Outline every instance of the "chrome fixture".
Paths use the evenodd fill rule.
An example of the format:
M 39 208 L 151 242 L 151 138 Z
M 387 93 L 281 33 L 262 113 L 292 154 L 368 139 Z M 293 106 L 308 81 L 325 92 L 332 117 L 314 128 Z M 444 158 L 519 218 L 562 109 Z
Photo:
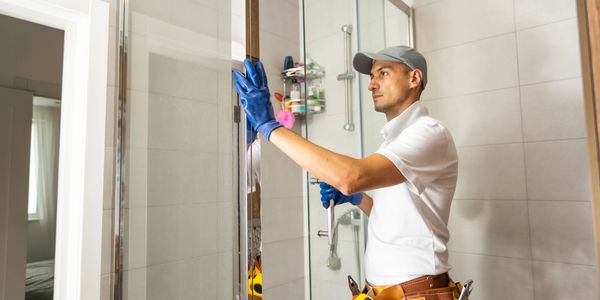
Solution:
M 352 120 L 353 113 L 352 104 L 352 81 L 355 76 L 352 67 L 352 62 L 351 47 L 352 25 L 343 25 L 341 29 L 344 34 L 344 44 L 345 50 L 344 54 L 345 64 L 345 72 L 337 76 L 337 80 L 341 81 L 344 80 L 346 92 L 345 91 L 346 107 L 346 122 L 344 125 L 344 130 L 349 131 L 354 131 L 354 124 Z

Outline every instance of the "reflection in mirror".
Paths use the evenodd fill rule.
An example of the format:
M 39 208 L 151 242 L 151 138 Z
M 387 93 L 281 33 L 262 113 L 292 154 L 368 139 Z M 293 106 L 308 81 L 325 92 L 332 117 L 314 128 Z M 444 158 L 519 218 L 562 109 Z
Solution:
M 31 136 L 28 208 L 28 237 L 26 283 L 26 299 L 52 299 L 53 289 L 54 257 L 56 226 L 57 191 L 60 115 L 60 100 L 34 96 Z
M 53 299 L 58 169 L 59 138 L 62 80 L 64 31 L 0 14 L 0 53 L 0 140 L 0 226 L 0 291 L 0 299 Z
M 248 182 L 247 187 L 247 201 L 248 247 L 248 299 L 262 299 L 262 275 L 261 252 L 261 193 L 260 182 L 261 174 L 260 165 L 261 149 L 260 140 L 256 139 L 256 133 L 251 130 L 247 131 L 247 178 Z

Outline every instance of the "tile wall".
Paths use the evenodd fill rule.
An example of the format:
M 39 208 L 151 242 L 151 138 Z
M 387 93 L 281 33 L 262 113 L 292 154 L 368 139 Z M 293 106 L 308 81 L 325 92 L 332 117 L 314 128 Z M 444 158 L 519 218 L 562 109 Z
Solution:
M 459 179 L 450 219 L 450 260 L 454 267 L 451 273 L 456 280 L 475 279 L 475 288 L 472 299 L 505 299 L 509 293 L 511 298 L 530 299 L 597 298 L 596 263 L 591 208 L 591 191 L 585 126 L 575 0 L 456 1 L 438 0 L 415 3 L 417 47 L 428 60 L 430 78 L 422 99 L 432 115 L 442 121 L 452 132 L 459 152 Z

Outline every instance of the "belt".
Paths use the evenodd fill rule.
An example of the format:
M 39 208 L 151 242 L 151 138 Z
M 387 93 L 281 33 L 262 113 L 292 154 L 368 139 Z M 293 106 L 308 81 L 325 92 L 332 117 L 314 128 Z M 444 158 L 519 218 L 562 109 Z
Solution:
M 448 287 L 449 277 L 447 273 L 443 273 L 438 275 L 428 275 L 416 278 L 399 284 L 402 288 L 405 294 L 422 291 L 429 289 Z
M 456 285 L 451 280 L 447 273 L 437 275 L 425 275 L 399 284 L 388 286 L 373 286 L 368 283 L 363 292 L 364 294 L 377 299 L 457 299 L 453 296 Z

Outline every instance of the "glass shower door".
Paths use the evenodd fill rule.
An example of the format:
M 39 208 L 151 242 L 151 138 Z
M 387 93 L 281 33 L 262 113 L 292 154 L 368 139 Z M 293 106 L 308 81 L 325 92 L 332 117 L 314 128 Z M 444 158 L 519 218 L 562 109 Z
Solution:
M 304 85 L 307 102 L 306 115 L 306 135 L 309 140 L 330 150 L 356 158 L 365 157 L 375 152 L 383 140 L 380 131 L 386 123 L 385 115 L 374 112 L 371 94 L 368 90 L 369 78 L 354 71 L 351 65 L 351 60 L 357 51 L 378 51 L 391 45 L 409 45 L 409 22 L 407 6 L 400 0 L 326 0 L 314 1 L 304 0 L 303 4 L 304 48 L 305 65 L 308 73 L 322 71 L 325 75 L 317 80 L 307 80 Z M 309 229 L 310 287 L 311 299 L 351 299 L 347 276 L 351 275 L 361 288 L 365 283 L 363 258 L 367 238 L 366 231 L 368 219 L 357 207 L 347 204 L 336 206 L 332 229 L 333 237 L 331 244 L 327 237 L 318 235 L 319 230 L 328 230 L 328 212 L 320 205 L 319 184 L 309 184 L 307 190 L 309 213 L 308 221 Z M 314 98 L 325 103 L 325 110 L 311 112 L 311 102 Z M 308 182 L 316 182 L 309 177 Z
M 121 266 L 117 299 L 232 299 L 234 287 L 233 270 L 233 201 L 236 197 L 237 183 L 234 173 L 234 148 L 233 101 L 231 89 L 231 12 L 230 1 L 160 1 L 131 0 L 125 1 L 123 38 L 127 55 L 127 85 L 126 96 L 122 101 L 121 135 L 123 156 L 121 176 L 122 192 L 120 205 L 121 225 L 120 252 Z

